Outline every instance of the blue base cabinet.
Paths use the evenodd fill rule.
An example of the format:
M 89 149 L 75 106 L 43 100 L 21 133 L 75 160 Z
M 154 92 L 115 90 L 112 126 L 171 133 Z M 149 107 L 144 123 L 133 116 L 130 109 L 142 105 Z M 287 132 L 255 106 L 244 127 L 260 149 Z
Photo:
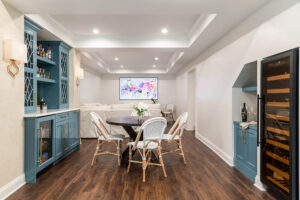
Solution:
M 243 131 L 241 125 L 240 127 L 240 122 L 234 122 L 234 164 L 235 168 L 236 168 L 253 182 L 255 182 L 255 177 L 257 174 L 257 127 L 252 125 L 250 125 L 248 129 L 244 130 Z
M 71 111 L 47 116 L 34 118 L 34 117 L 29 118 L 25 118 L 25 177 L 26 183 L 36 183 L 36 174 L 45 168 L 50 165 L 58 162 L 72 152 L 80 148 L 80 111 Z

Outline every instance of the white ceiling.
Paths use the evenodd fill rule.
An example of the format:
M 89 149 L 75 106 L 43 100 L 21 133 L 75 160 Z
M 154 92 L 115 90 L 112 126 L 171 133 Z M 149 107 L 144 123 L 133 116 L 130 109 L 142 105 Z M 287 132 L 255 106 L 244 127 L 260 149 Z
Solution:
M 91 68 L 102 73 L 175 73 L 184 67 L 233 28 L 239 24 L 247 17 L 271 0 L 181 0 L 68 0 L 25 0 L 6 0 L 10 4 L 26 14 L 31 19 L 52 33 L 50 34 L 44 31 L 39 34 L 40 38 L 54 39 L 67 37 L 72 46 L 79 49 L 82 53 L 82 65 L 86 68 Z M 163 27 L 168 27 L 169 33 L 164 35 L 160 32 Z M 101 32 L 97 35 L 92 33 L 93 28 L 98 28 Z M 113 61 L 115 56 L 119 57 L 119 61 Z M 159 61 L 154 60 L 155 56 L 159 57 Z M 152 68 L 154 63 L 157 68 Z M 123 70 L 119 65 L 124 65 Z

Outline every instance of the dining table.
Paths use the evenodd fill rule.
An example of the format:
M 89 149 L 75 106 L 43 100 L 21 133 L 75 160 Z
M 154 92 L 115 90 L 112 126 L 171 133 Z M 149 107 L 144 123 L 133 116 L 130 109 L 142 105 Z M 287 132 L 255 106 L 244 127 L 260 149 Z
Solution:
M 122 126 L 132 140 L 133 141 L 135 141 L 138 133 L 139 132 L 134 130 L 134 127 L 139 127 L 146 121 L 154 117 L 149 116 L 145 116 L 143 121 L 138 120 L 138 117 L 132 116 L 125 116 L 121 117 L 112 117 L 107 119 L 106 122 L 107 124 L 117 126 Z M 129 159 L 129 148 L 127 145 L 127 148 L 123 151 L 122 155 L 121 164 L 123 166 L 128 165 Z M 158 163 L 158 159 L 157 155 L 153 152 L 151 154 L 151 161 L 154 162 Z M 133 150 L 132 155 L 133 157 L 136 151 L 134 151 Z M 141 135 L 140 140 L 143 140 L 143 138 Z

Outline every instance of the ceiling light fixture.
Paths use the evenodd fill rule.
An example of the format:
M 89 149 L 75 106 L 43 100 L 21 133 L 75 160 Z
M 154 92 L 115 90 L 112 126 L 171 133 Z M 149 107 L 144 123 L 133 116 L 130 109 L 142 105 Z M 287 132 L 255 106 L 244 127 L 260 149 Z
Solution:
M 120 65 L 120 68 L 124 68 L 124 65 Z
M 94 34 L 99 34 L 100 31 L 98 29 L 94 28 L 93 31 Z
M 168 29 L 167 28 L 163 28 L 161 31 L 162 34 L 167 34 L 168 33 Z
M 154 60 L 157 61 L 159 60 L 159 57 L 155 57 Z
M 151 66 L 154 68 L 156 68 L 156 65 Z
M 115 57 L 114 60 L 117 61 L 120 59 L 117 57 Z

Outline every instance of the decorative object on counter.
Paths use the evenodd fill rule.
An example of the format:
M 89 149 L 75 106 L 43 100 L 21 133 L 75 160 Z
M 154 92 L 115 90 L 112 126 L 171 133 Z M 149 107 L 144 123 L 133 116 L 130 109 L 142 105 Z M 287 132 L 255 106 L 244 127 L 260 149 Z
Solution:
M 79 68 L 79 74 L 76 79 L 76 85 L 79 86 L 80 84 L 80 79 L 84 79 L 84 70 L 81 68 Z
M 45 102 L 43 98 L 42 97 L 39 104 L 40 106 L 40 110 L 43 110 L 43 105 L 44 107 Z
M 139 103 L 135 105 L 135 110 L 137 111 L 138 119 L 139 122 L 143 122 L 144 120 L 145 113 L 148 109 L 148 108 L 147 104 L 143 103 L 144 102 L 139 102 Z
M 242 122 L 247 122 L 247 114 L 246 103 L 243 103 L 243 109 L 242 107 L 241 112 Z
M 152 104 L 156 104 L 158 100 L 158 99 L 151 98 L 153 99 L 150 100 L 154 103 Z
M 27 63 L 27 49 L 26 45 L 15 40 L 9 39 L 3 41 L 3 57 L 4 61 L 8 62 L 9 64 L 7 67 L 7 72 L 14 78 L 19 72 L 19 68 L 18 64 L 25 63 Z

